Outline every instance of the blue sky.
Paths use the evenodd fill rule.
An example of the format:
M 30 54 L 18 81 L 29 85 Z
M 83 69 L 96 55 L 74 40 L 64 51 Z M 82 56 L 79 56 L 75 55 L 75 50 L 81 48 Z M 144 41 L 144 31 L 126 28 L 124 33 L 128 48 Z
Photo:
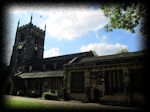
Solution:
M 143 45 L 142 47 L 144 37 L 141 36 L 139 32 L 139 25 L 136 29 L 136 33 L 131 33 L 128 31 L 120 29 L 117 29 L 112 32 L 106 32 L 103 28 L 103 27 L 108 21 L 108 19 L 103 15 L 103 11 L 98 7 L 89 6 L 71 7 L 55 7 L 57 6 L 51 7 L 40 7 L 21 6 L 17 5 L 19 6 L 10 6 L 7 10 L 7 15 L 8 19 L 6 22 L 8 23 L 6 36 L 9 43 L 9 45 L 7 49 L 7 62 L 9 63 L 10 58 L 12 51 L 12 50 L 14 43 L 15 35 L 18 22 L 20 20 L 20 26 L 24 25 L 29 23 L 31 15 L 33 15 L 32 23 L 37 26 L 44 30 L 45 23 L 46 25 L 46 31 L 44 51 L 44 58 L 62 55 L 81 52 L 92 50 L 96 51 L 97 54 L 101 56 L 102 55 L 116 54 L 118 51 L 122 49 L 127 48 L 129 52 L 139 51 L 143 49 Z

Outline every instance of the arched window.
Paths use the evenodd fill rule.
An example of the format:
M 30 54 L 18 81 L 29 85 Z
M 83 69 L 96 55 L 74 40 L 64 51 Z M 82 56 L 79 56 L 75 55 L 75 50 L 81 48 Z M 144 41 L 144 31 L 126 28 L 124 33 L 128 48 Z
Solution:
M 22 32 L 20 37 L 20 41 L 24 41 L 25 37 L 25 33 L 23 32 Z
M 38 36 L 35 36 L 35 44 L 38 44 Z

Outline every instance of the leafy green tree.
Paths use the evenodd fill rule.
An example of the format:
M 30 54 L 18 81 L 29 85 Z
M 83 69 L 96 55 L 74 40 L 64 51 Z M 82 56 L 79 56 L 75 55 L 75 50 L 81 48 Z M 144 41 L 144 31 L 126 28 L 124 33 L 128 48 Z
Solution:
M 125 48 L 120 50 L 116 53 L 119 54 L 123 54 L 128 52 L 128 49 Z
M 100 7 L 101 7 L 101 8 L 104 12 L 105 16 L 108 17 L 109 21 L 108 24 L 105 25 L 104 28 L 107 32 L 113 31 L 113 29 L 123 29 L 128 30 L 133 33 L 135 32 L 135 27 L 137 27 L 141 22 L 141 27 L 140 32 L 141 30 L 142 34 L 145 34 L 144 28 L 143 28 L 145 23 L 144 20 L 146 16 L 146 9 L 144 5 L 143 4 L 135 3 L 119 3 L 115 4 L 109 3 L 105 4 L 107 3 L 102 3 Z

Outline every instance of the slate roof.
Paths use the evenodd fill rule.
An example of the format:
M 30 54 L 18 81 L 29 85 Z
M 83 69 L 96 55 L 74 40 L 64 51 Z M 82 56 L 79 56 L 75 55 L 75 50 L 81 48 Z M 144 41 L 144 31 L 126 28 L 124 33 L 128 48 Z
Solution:
M 93 57 L 94 55 L 92 51 L 88 51 L 88 52 L 77 53 L 73 54 L 65 55 L 54 57 L 47 58 L 43 59 L 43 63 L 47 65 L 45 66 L 49 69 L 53 68 L 56 63 L 56 69 L 54 70 L 63 70 L 64 64 L 70 63 L 74 63 L 79 62 L 80 59 L 87 57 Z
M 117 63 L 132 62 L 140 62 L 138 61 L 142 62 L 140 61 L 144 62 L 146 51 L 144 50 L 145 51 L 131 52 L 130 52 L 122 54 L 117 54 L 111 55 L 101 56 L 87 57 L 83 58 L 77 63 L 71 63 L 65 64 L 65 68 L 76 67 L 90 66 L 101 65 L 112 64 Z
M 73 58 L 78 57 L 93 57 L 94 56 L 92 51 L 88 51 L 88 52 L 77 53 L 65 55 L 57 56 L 56 57 L 44 58 L 45 63 L 46 62 L 49 61 L 56 61 L 67 60 L 67 62 L 71 61 Z
M 137 52 L 130 52 L 122 54 L 117 54 L 102 56 L 88 57 L 86 57 L 81 59 L 80 62 L 84 62 L 95 61 L 104 61 L 118 59 L 125 59 L 130 58 L 130 60 L 133 56 L 133 58 L 141 56 L 144 56 L 145 52 L 146 51 L 139 51 Z
M 40 78 L 53 77 L 63 77 L 63 72 L 65 71 L 46 71 L 44 72 L 32 72 L 19 74 L 18 76 L 24 79 L 27 78 Z

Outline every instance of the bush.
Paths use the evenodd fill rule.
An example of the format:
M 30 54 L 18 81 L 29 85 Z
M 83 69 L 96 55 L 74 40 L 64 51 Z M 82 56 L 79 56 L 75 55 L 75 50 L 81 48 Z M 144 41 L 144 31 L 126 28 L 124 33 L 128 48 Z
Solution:
M 20 90 L 17 92 L 17 96 L 25 96 L 25 94 L 23 90 Z
M 58 100 L 57 94 L 56 96 L 55 94 L 48 92 L 44 92 L 42 96 L 42 98 L 49 100 Z

